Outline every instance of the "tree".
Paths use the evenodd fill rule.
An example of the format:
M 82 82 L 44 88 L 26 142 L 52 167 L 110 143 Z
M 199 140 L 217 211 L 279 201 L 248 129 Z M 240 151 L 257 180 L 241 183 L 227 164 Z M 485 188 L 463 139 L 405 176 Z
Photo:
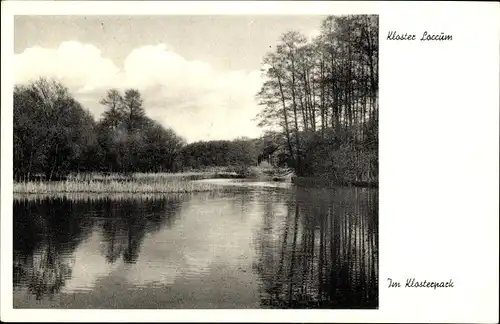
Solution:
M 43 173 L 46 179 L 51 179 L 57 175 L 63 175 L 72 170 L 77 170 L 82 167 L 81 163 L 89 152 L 87 148 L 92 144 L 95 138 L 91 135 L 95 124 L 91 114 L 82 107 L 69 93 L 68 89 L 57 81 L 41 78 L 26 86 L 16 86 L 14 92 L 14 171 L 16 178 L 28 178 L 35 174 Z
M 144 141 L 142 151 L 143 167 L 149 171 L 153 171 L 157 172 L 164 171 L 174 171 L 177 167 L 176 162 L 185 141 L 180 137 L 171 129 L 167 129 L 155 121 L 149 120 L 149 126 L 144 131 Z
M 120 93 L 117 89 L 109 89 L 105 97 L 101 99 L 100 103 L 108 108 L 103 114 L 102 124 L 114 130 L 119 127 L 122 122 L 124 118 L 125 110 L 124 103 L 124 99 Z
M 126 128 L 129 133 L 139 130 L 143 125 L 145 121 L 145 111 L 143 105 L 143 101 L 139 91 L 136 89 L 129 89 L 125 91 L 123 102 L 123 108 L 124 120 Z
M 104 112 L 98 127 L 99 141 L 104 164 L 102 168 L 109 171 L 132 172 L 149 172 L 172 171 L 176 166 L 176 159 L 180 149 L 184 144 L 183 139 L 176 135 L 171 129 L 167 129 L 155 121 L 148 118 L 145 113 L 141 96 L 137 89 L 127 89 L 123 95 L 115 89 L 110 89 L 100 103 L 106 105 L 108 109 Z
M 328 17 L 321 23 L 321 35 L 308 42 L 303 35 L 295 31 L 289 31 L 283 34 L 275 50 L 266 55 L 263 62 L 265 66 L 264 73 L 265 81 L 257 97 L 264 110 L 258 115 L 259 126 L 271 129 L 281 128 L 280 132 L 286 140 L 288 152 L 297 175 L 318 175 L 318 172 L 331 176 L 338 173 L 334 168 L 342 158 L 334 155 L 338 154 L 349 159 L 350 173 L 356 174 L 355 178 L 373 178 L 377 163 L 378 131 L 376 126 L 378 122 L 378 17 L 365 15 Z M 322 157 L 316 152 L 323 152 Z

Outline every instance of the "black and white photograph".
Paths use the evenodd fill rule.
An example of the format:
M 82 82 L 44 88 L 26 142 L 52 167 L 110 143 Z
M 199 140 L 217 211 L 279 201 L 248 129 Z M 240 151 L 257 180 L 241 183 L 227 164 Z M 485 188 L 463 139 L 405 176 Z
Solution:
M 378 309 L 378 243 L 378 15 L 192 15 L 120 16 L 14 16 L 13 173 L 13 308 L 128 309 Z
M 498 323 L 499 288 L 499 212 L 500 31 L 499 2 L 319 1 L 54 1 L 1 1 L 1 68 L 0 321 L 5 322 L 66 322 L 379 323 Z

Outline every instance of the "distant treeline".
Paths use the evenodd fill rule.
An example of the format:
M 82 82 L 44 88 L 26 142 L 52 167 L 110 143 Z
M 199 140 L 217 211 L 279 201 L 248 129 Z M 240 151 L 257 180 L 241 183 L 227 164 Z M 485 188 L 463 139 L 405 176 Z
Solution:
M 328 17 L 322 22 L 319 36 L 309 41 L 302 33 L 290 31 L 282 35 L 279 43 L 264 59 L 265 82 L 257 97 L 264 109 L 259 116 L 261 126 L 279 130 L 274 136 L 274 142 L 286 151 L 287 161 L 295 167 L 297 175 L 323 177 L 350 182 L 355 181 L 376 181 L 378 177 L 378 15 L 351 15 L 347 16 Z
M 256 165 L 258 157 L 261 152 L 261 140 L 241 139 L 237 139 L 232 141 L 202 141 L 189 144 L 184 147 L 179 157 L 180 159 L 179 163 L 185 168 L 200 169 L 198 168 L 217 166 L 249 166 Z
M 71 172 L 116 172 L 120 173 L 143 172 L 176 172 L 188 169 L 197 169 L 213 166 L 245 166 L 256 165 L 258 158 L 258 140 L 241 139 L 230 141 L 213 141 L 188 144 L 171 129 L 165 127 L 146 116 L 140 92 L 134 89 L 129 89 L 122 93 L 115 89 L 110 89 L 100 103 L 107 106 L 102 118 L 96 122 L 90 112 L 86 110 L 70 94 L 67 88 L 58 82 L 41 78 L 28 85 L 16 86 L 14 92 L 14 178 L 18 180 L 41 176 L 48 180 L 57 179 Z

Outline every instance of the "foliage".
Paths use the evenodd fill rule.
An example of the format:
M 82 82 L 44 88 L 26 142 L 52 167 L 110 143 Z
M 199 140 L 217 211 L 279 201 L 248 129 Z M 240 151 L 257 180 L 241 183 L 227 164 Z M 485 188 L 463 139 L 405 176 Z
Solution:
M 70 173 L 95 172 L 131 174 L 137 172 L 175 172 L 179 170 L 200 169 L 211 167 L 232 167 L 241 174 L 245 173 L 248 167 L 256 164 L 260 149 L 260 141 L 242 138 L 231 141 L 220 141 L 198 142 L 187 145 L 184 140 L 172 130 L 147 117 L 140 92 L 135 89 L 129 89 L 122 93 L 116 89 L 110 89 L 99 102 L 107 108 L 98 123 L 70 94 L 67 88 L 59 82 L 42 78 L 30 84 L 15 87 L 14 96 L 14 169 L 15 179 L 27 181 L 35 179 L 56 180 L 64 178 Z
M 90 160 L 91 149 L 96 139 L 91 130 L 95 127 L 95 123 L 90 113 L 84 109 L 79 103 L 70 96 L 66 88 L 57 82 L 40 79 L 27 86 L 16 86 L 14 90 L 14 124 L 13 128 L 14 160 L 14 173 L 17 177 L 30 176 L 31 174 L 42 173 L 49 179 L 58 173 L 62 173 L 72 169 L 80 169 L 85 162 Z
M 296 31 L 290 31 L 282 35 L 279 43 L 273 52 L 268 53 L 263 60 L 265 81 L 257 97 L 263 109 L 258 118 L 260 126 L 272 129 L 279 129 L 280 140 L 274 142 L 286 150 L 285 160 L 289 167 L 294 167 L 298 176 L 317 176 L 340 177 L 342 181 L 373 180 L 377 177 L 378 156 L 378 17 L 369 15 L 347 15 L 349 16 L 328 17 L 322 22 L 320 35 L 311 41 Z
M 99 102 L 107 108 L 98 121 L 72 97 L 67 88 L 59 82 L 42 78 L 27 85 L 17 85 L 14 90 L 14 175 L 16 180 L 30 180 L 35 176 L 49 180 L 63 178 L 70 173 L 97 172 L 131 174 L 135 172 L 172 172 L 221 167 L 229 168 L 244 176 L 252 175 L 251 168 L 264 161 L 276 167 L 292 167 L 298 176 L 318 176 L 349 181 L 376 181 L 378 173 L 378 16 L 351 16 L 329 17 L 322 22 L 320 35 L 311 41 L 295 30 L 283 34 L 274 51 L 267 54 L 263 61 L 264 83 L 256 98 L 263 108 L 257 118 L 260 126 L 268 130 L 260 139 L 239 138 L 234 140 L 202 141 L 188 144 L 172 130 L 147 117 L 141 93 L 136 89 L 110 89 Z
M 182 150 L 181 155 L 181 163 L 184 169 L 203 169 L 209 167 L 219 166 L 247 168 L 257 163 L 257 158 L 259 153 L 258 142 L 253 140 L 237 139 L 232 141 L 215 141 L 197 142 L 186 145 Z

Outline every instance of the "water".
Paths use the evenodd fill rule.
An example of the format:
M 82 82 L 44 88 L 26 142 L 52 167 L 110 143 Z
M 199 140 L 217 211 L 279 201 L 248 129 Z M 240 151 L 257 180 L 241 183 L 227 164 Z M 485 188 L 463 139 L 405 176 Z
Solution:
M 213 180 L 221 185 L 230 185 L 235 188 L 228 193 L 209 193 L 153 196 L 118 196 L 104 197 L 86 196 L 32 199 L 22 198 L 14 200 L 14 307 L 19 308 L 226 308 L 378 308 L 378 191 L 371 189 L 346 188 L 331 190 L 295 188 L 289 184 Z

